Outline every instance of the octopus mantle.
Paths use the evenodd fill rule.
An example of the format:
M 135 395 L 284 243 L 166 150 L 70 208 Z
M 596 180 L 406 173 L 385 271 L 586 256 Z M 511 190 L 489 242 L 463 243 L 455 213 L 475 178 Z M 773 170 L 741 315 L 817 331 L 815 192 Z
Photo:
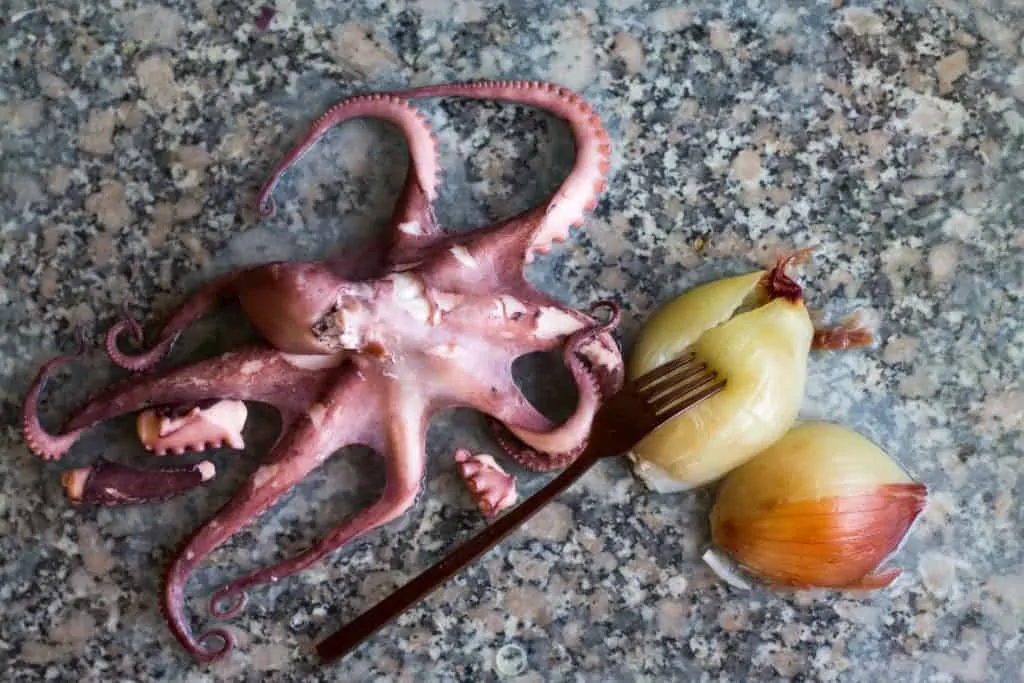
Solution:
M 352 540 L 401 516 L 416 502 L 425 472 L 425 432 L 432 414 L 453 407 L 470 407 L 488 416 L 505 451 L 525 467 L 543 471 L 565 466 L 581 452 L 602 397 L 619 389 L 623 380 L 623 360 L 611 333 L 619 318 L 615 304 L 599 303 L 610 314 L 604 319 L 565 306 L 531 287 L 522 273 L 526 264 L 580 224 L 604 188 L 610 154 L 608 136 L 590 106 L 567 89 L 547 83 L 506 81 L 437 85 L 394 93 L 354 96 L 331 107 L 274 170 L 258 197 L 262 215 L 274 213 L 272 192 L 279 178 L 331 127 L 355 117 L 380 117 L 397 127 L 406 137 L 410 157 L 405 185 L 386 230 L 365 252 L 311 262 L 274 262 L 221 275 L 195 292 L 171 315 L 148 348 L 132 355 L 120 349 L 119 340 L 126 332 L 142 344 L 142 328 L 127 316 L 107 331 L 105 348 L 112 361 L 136 374 L 94 397 L 69 418 L 61 434 L 48 433 L 39 422 L 37 402 L 49 371 L 76 356 L 58 357 L 43 366 L 28 394 L 23 411 L 25 441 L 34 453 L 46 459 L 62 458 L 83 431 L 117 416 L 135 412 L 140 441 L 159 456 L 214 447 L 242 448 L 247 401 L 273 405 L 281 414 L 282 430 L 270 452 L 235 497 L 188 538 L 167 570 L 160 603 L 175 637 L 196 658 L 206 662 L 225 655 L 233 645 L 227 629 L 213 629 L 196 636 L 184 618 L 184 585 L 201 561 L 339 450 L 354 443 L 371 447 L 385 462 L 386 484 L 379 498 L 301 554 L 232 581 L 211 596 L 212 616 L 228 619 L 243 609 L 246 589 L 301 571 Z M 436 140 L 410 98 L 441 96 L 484 98 L 541 108 L 569 122 L 576 143 L 575 164 L 561 186 L 542 204 L 515 217 L 456 235 L 439 227 L 432 209 L 439 181 Z M 155 501 L 184 492 L 216 476 L 212 462 L 143 469 L 102 459 L 62 475 L 68 495 L 73 502 L 118 505 Z M 185 366 L 161 368 L 157 366 L 183 329 L 231 297 L 238 301 L 262 339 L 259 343 Z M 512 378 L 512 363 L 523 354 L 560 349 L 579 389 L 575 412 L 561 424 L 554 424 L 528 402 Z M 484 513 L 492 516 L 516 502 L 514 482 L 492 456 L 456 450 L 457 467 Z

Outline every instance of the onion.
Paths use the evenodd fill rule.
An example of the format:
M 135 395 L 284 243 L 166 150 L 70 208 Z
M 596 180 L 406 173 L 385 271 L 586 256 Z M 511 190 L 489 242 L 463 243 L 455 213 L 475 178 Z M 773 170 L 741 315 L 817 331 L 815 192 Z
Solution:
M 927 503 L 927 488 L 916 482 L 882 449 L 849 427 L 826 422 L 807 422 L 792 428 L 783 438 L 729 474 L 724 480 L 711 513 L 711 538 L 714 549 L 720 549 L 748 572 L 768 584 L 796 587 L 867 589 L 886 587 L 900 574 L 899 569 L 878 570 L 881 564 L 898 549 Z
M 778 440 L 795 421 L 803 398 L 814 328 L 798 286 L 781 273 L 788 261 L 782 260 L 771 272 L 761 271 L 716 281 L 696 287 L 666 304 L 644 325 L 631 354 L 629 372 L 632 379 L 691 350 L 728 381 L 723 391 L 660 427 L 640 442 L 630 453 L 636 475 L 655 491 L 687 490 L 714 481 Z

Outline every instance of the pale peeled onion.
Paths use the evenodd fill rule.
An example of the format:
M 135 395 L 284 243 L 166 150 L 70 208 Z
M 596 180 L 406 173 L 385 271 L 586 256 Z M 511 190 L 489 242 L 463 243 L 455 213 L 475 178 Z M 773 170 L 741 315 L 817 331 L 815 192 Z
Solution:
M 628 370 L 632 379 L 692 349 L 728 382 L 724 390 L 672 420 L 644 438 L 629 454 L 634 463 L 634 472 L 652 489 L 663 492 L 686 490 L 714 481 L 778 440 L 795 421 L 803 399 L 809 353 L 814 333 L 813 324 L 801 297 L 770 297 L 765 285 L 766 271 L 761 271 L 715 281 L 691 289 L 660 308 L 644 326 L 634 346 Z

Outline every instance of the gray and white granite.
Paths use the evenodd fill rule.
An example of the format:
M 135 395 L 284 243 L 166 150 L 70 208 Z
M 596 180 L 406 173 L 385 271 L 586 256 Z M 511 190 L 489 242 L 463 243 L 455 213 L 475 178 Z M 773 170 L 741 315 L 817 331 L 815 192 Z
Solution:
M 950 0 L 863 3 L 733 0 L 675 5 L 657 0 L 521 1 L 494 8 L 479 0 L 351 3 L 283 0 L 264 31 L 257 3 L 10 0 L 0 21 L 0 304 L 0 387 L 5 425 L 0 475 L 0 656 L 5 681 L 497 680 L 496 653 L 509 643 L 526 653 L 521 682 L 671 680 L 1024 681 L 1024 527 L 1020 454 L 1024 448 L 1024 1 Z M 473 415 L 446 416 L 431 428 L 429 492 L 406 517 L 294 577 L 252 592 L 247 610 L 231 624 L 241 643 L 229 659 L 205 668 L 190 660 L 166 629 L 156 603 L 161 575 L 180 539 L 227 500 L 273 438 L 273 418 L 255 420 L 247 454 L 214 454 L 221 476 L 206 488 L 158 506 L 117 510 L 73 509 L 63 497 L 58 472 L 97 455 L 141 460 L 128 419 L 115 421 L 84 437 L 65 462 L 43 463 L 28 454 L 18 430 L 20 402 L 38 364 L 73 345 L 76 326 L 104 331 L 123 305 L 152 322 L 210 275 L 241 263 L 314 254 L 366 237 L 386 216 L 402 182 L 405 149 L 393 130 L 370 120 L 346 123 L 307 156 L 278 191 L 279 215 L 260 222 L 252 198 L 271 165 L 330 102 L 348 94 L 413 84 L 488 77 L 550 79 L 578 89 L 604 117 L 615 145 L 612 183 L 583 231 L 530 269 L 531 280 L 576 306 L 612 295 L 627 307 L 621 338 L 627 347 L 643 319 L 660 303 L 692 284 L 766 264 L 781 250 L 814 245 L 816 258 L 802 273 L 813 306 L 828 318 L 866 307 L 879 327 L 878 349 L 812 358 L 806 413 L 844 422 L 878 441 L 931 488 L 931 504 L 896 560 L 906 571 L 891 589 L 870 595 L 744 593 L 725 586 L 700 562 L 711 492 L 669 495 L 648 493 L 619 461 L 600 466 L 526 528 L 343 662 L 320 669 L 309 647 L 483 526 L 448 457 L 454 443 L 493 448 Z M 417 103 L 439 131 L 445 176 L 438 213 L 446 223 L 465 229 L 527 208 L 555 187 L 569 166 L 572 147 L 563 124 L 526 108 L 433 99 Z M 382 475 L 371 456 L 337 458 L 210 559 L 188 586 L 193 624 L 209 624 L 204 597 L 224 581 L 304 548 L 379 489 Z M 48 425 L 119 373 L 96 354 L 52 382 L 43 409 Z M 244 334 L 238 316 L 227 310 L 190 331 L 174 351 L 179 360 L 218 350 Z M 527 492 L 544 480 L 523 474 Z

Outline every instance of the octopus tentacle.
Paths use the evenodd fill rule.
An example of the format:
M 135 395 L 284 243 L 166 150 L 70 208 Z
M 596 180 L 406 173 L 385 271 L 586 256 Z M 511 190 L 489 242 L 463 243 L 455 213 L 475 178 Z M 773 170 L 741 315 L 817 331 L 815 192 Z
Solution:
M 269 464 L 261 466 L 250 478 L 242 490 L 208 522 L 197 530 L 180 549 L 165 576 L 161 606 L 170 628 L 184 647 L 198 660 L 206 662 L 214 660 L 226 654 L 233 645 L 230 635 L 218 629 L 195 636 L 187 624 L 184 613 L 184 588 L 187 581 L 201 561 L 214 550 L 267 509 L 322 462 L 323 452 L 312 447 L 316 437 L 305 430 L 296 433 L 302 439 L 291 439 L 278 445 L 280 450 L 272 454 L 283 453 L 288 455 L 287 468 Z M 207 644 L 214 636 L 224 640 L 221 648 L 211 649 Z
M 411 155 L 423 146 L 410 143 L 410 166 L 404 187 L 389 224 L 387 233 L 389 241 L 388 263 L 396 268 L 403 269 L 414 266 L 422 260 L 424 255 L 443 233 L 437 221 L 432 205 L 433 197 L 428 195 L 415 171 L 415 161 Z M 432 151 L 437 156 L 436 143 L 433 134 L 428 132 Z
M 388 263 L 393 264 L 415 263 L 420 251 L 429 246 L 441 232 L 432 208 L 432 203 L 436 197 L 439 180 L 439 157 L 436 139 L 422 114 L 418 112 L 406 101 L 391 95 L 375 94 L 352 97 L 335 104 L 317 119 L 303 138 L 276 167 L 260 192 L 258 200 L 261 216 L 268 217 L 275 213 L 276 207 L 272 193 L 283 174 L 332 128 L 349 119 L 363 117 L 381 118 L 397 126 L 406 138 L 409 152 L 409 165 L 403 190 L 389 222 L 388 237 Z
M 40 422 L 38 410 L 39 397 L 49 375 L 56 368 L 80 357 L 83 351 L 71 354 L 65 354 L 52 359 L 41 366 L 27 394 L 22 406 L 22 429 L 25 442 L 31 452 L 45 460 L 55 460 L 60 458 L 69 450 L 84 429 L 80 428 L 68 430 L 58 435 L 53 435 L 47 432 Z
M 550 82 L 534 81 L 478 81 L 433 85 L 401 90 L 394 93 L 402 97 L 413 98 L 448 96 L 487 99 L 523 104 L 540 108 L 565 120 L 571 128 L 576 145 L 576 154 L 573 168 L 558 190 L 545 203 L 542 216 L 532 231 L 526 257 L 528 263 L 534 253 L 548 253 L 554 242 L 561 242 L 569 237 L 570 227 L 583 225 L 584 213 L 596 207 L 598 196 L 605 188 L 610 167 L 611 149 L 609 137 L 600 119 L 588 103 L 570 89 Z
M 603 394 L 608 395 L 618 392 L 625 380 L 624 365 L 621 352 L 611 332 L 618 325 L 620 314 L 617 305 L 609 301 L 598 301 L 592 307 L 589 315 L 565 306 L 545 293 L 532 289 L 525 298 L 542 310 L 556 311 L 560 314 L 576 317 L 581 321 L 580 327 L 564 334 L 552 336 L 543 334 L 544 330 L 535 328 L 535 335 L 564 342 L 573 333 L 578 332 L 584 328 L 591 328 L 591 334 L 580 334 L 577 352 L 588 362 L 590 371 L 597 379 Z M 593 315 L 599 309 L 607 309 L 610 319 L 606 325 L 597 325 Z M 537 347 L 542 351 L 555 346 Z M 544 322 L 538 319 L 538 327 Z
M 260 191 L 258 197 L 258 209 L 262 217 L 272 217 L 277 210 L 272 194 L 284 173 L 304 156 L 315 143 L 333 127 L 347 120 L 366 117 L 381 118 L 399 127 L 408 142 L 411 161 L 407 189 L 412 182 L 428 204 L 436 198 L 439 179 L 439 160 L 433 135 L 422 114 L 414 109 L 408 102 L 392 94 L 376 93 L 351 97 L 335 104 L 319 117 L 303 137 L 275 167 Z
M 107 331 L 104 341 L 107 354 L 112 361 L 122 368 L 137 372 L 143 371 L 152 367 L 164 357 L 180 334 L 192 324 L 212 312 L 233 291 L 233 287 L 241 274 L 236 272 L 220 276 L 205 284 L 173 312 L 158 334 L 155 343 L 149 348 L 136 354 L 129 354 L 119 350 L 118 341 L 121 335 L 128 331 L 141 344 L 144 340 L 141 326 L 128 313 L 126 309 L 122 318 Z
M 402 397 L 391 395 L 385 401 L 399 407 L 387 420 L 386 477 L 384 490 L 375 502 L 339 525 L 311 548 L 290 558 L 237 579 L 217 590 L 210 598 L 210 613 L 220 618 L 229 618 L 239 612 L 245 605 L 245 590 L 253 586 L 268 583 L 304 570 L 353 540 L 398 518 L 412 506 L 420 492 L 426 469 L 425 439 L 426 427 L 425 405 L 416 397 Z M 395 392 L 402 391 L 394 385 Z
M 506 367 L 488 380 L 480 380 L 480 389 L 472 388 L 467 394 L 460 402 L 486 415 L 489 419 L 508 426 L 532 432 L 543 433 L 553 429 L 556 425 L 534 407 L 516 384 L 510 370 Z
M 545 472 L 563 468 L 575 460 L 584 448 L 592 419 L 599 406 L 600 392 L 596 379 L 577 360 L 572 373 L 580 391 L 580 399 L 576 410 L 572 416 L 556 428 L 546 431 L 532 431 L 491 419 L 490 423 L 496 440 L 503 450 L 520 465 L 533 471 Z
M 591 371 L 605 396 L 609 396 L 619 391 L 625 383 L 625 370 L 621 352 L 613 336 L 605 332 L 580 345 L 579 354 L 587 359 Z
M 359 443 L 367 440 L 373 412 L 379 408 L 379 399 L 368 389 L 368 382 L 351 367 L 296 423 L 293 429 L 278 442 L 265 462 L 250 477 L 240 492 L 209 521 L 195 532 L 181 547 L 165 576 L 161 605 L 170 627 L 180 642 L 193 656 L 202 661 L 212 661 L 226 654 L 232 647 L 231 637 L 225 631 L 217 629 L 195 636 L 187 624 L 184 612 L 184 588 L 198 564 L 218 547 L 277 502 L 280 498 L 325 461 L 337 449 L 349 443 Z M 216 637 L 223 641 L 220 648 L 210 647 L 208 643 Z
M 30 450 L 44 459 L 57 459 L 63 456 L 85 430 L 105 420 L 153 407 L 195 402 L 213 398 L 224 398 L 268 403 L 279 410 L 285 423 L 312 404 L 337 373 L 337 368 L 307 368 L 297 364 L 293 357 L 270 348 L 260 346 L 229 353 L 189 365 L 168 369 L 152 375 L 137 375 L 96 395 L 68 419 L 63 434 L 53 435 L 44 430 L 38 415 L 38 397 L 50 371 L 58 365 L 76 356 L 62 356 L 43 365 L 29 391 L 23 407 L 23 433 Z
M 589 434 L 593 418 L 599 408 L 603 395 L 614 390 L 610 385 L 602 385 L 597 374 L 581 360 L 584 348 L 591 347 L 600 335 L 606 334 L 618 325 L 620 314 L 617 305 L 611 302 L 602 301 L 594 305 L 591 309 L 606 308 L 609 312 L 609 318 L 606 322 L 594 324 L 571 335 L 563 346 L 563 360 L 573 376 L 579 391 L 579 399 L 574 413 L 560 425 L 550 430 L 536 431 L 492 420 L 492 425 L 499 442 L 509 455 L 523 466 L 534 470 L 545 471 L 563 467 L 574 460 L 582 450 Z

